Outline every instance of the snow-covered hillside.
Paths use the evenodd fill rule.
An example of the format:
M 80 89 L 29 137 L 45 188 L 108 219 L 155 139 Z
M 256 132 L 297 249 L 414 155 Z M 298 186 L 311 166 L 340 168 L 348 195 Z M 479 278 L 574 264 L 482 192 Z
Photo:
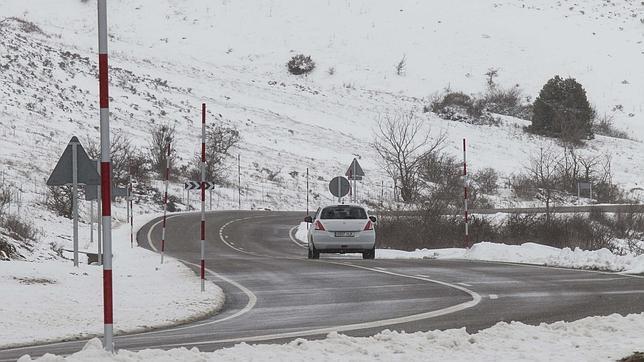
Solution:
M 279 209 L 304 209 L 306 167 L 310 167 L 314 204 L 331 200 L 326 188 L 330 178 L 344 171 L 353 157 L 359 157 L 367 176 L 362 188 L 369 199 L 380 195 L 381 180 L 387 182 L 386 196 L 391 187 L 368 144 L 376 118 L 384 114 L 415 109 L 420 115 L 429 95 L 448 87 L 470 93 L 483 91 L 486 71 L 491 67 L 500 69 L 499 84 L 508 87 L 517 84 L 533 99 L 545 81 L 555 74 L 575 77 L 583 84 L 599 113 L 613 114 L 618 128 L 627 129 L 635 140 L 644 140 L 644 67 L 644 7 L 637 2 L 623 0 L 547 1 L 480 1 L 439 2 L 419 1 L 375 2 L 366 0 L 281 2 L 270 0 L 245 1 L 113 0 L 108 2 L 112 130 L 126 132 L 138 147 L 147 148 L 151 126 L 161 123 L 175 123 L 178 133 L 177 149 L 183 163 L 189 163 L 199 146 L 199 106 L 204 101 L 209 109 L 208 123 L 222 121 L 239 128 L 242 138 L 238 151 L 242 160 L 243 208 L 268 207 Z M 0 141 L 0 162 L 6 181 L 23 190 L 23 214 L 60 223 L 34 203 L 42 200 L 44 181 L 71 135 L 98 137 L 98 90 L 96 76 L 96 1 L 11 0 L 0 2 Z M 421 114 L 433 129 L 447 131 L 449 139 L 447 150 L 458 155 L 461 137 L 469 138 L 472 168 L 495 167 L 505 176 L 520 170 L 531 153 L 542 147 L 557 147 L 550 140 L 526 134 L 521 129 L 527 122 L 506 117 L 501 127 L 477 126 L 441 120 L 432 114 Z M 638 187 L 643 173 L 639 167 L 644 161 L 644 145 L 640 142 L 598 136 L 583 152 L 612 154 L 615 179 L 626 189 Z M 318 68 L 308 76 L 291 76 L 284 67 L 290 56 L 301 52 L 312 56 Z M 219 189 L 214 203 L 217 208 L 236 208 L 236 189 Z M 404 55 L 408 63 L 403 75 L 396 75 L 395 66 Z M 46 222 L 37 221 L 47 239 L 55 238 Z M 230 160 L 230 180 L 236 180 L 234 160 Z M 36 29 L 9 17 L 17 17 L 36 24 Z M 171 192 L 181 196 L 181 184 L 174 184 Z M 275 179 L 268 180 L 268 172 L 280 171 Z

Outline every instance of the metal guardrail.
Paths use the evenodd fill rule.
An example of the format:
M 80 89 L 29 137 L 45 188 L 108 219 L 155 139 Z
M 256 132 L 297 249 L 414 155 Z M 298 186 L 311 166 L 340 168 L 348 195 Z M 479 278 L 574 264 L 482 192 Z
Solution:
M 624 212 L 631 212 L 644 213 L 644 204 L 603 204 L 599 205 L 579 205 L 557 206 L 550 207 L 550 212 L 559 214 L 566 213 L 586 213 L 595 211 L 602 212 L 611 212 L 615 213 Z M 522 207 L 520 208 L 503 208 L 481 209 L 470 209 L 468 214 L 495 214 L 499 213 L 512 214 L 533 214 L 546 213 L 546 207 Z M 388 216 L 413 216 L 418 214 L 421 210 L 387 211 L 382 211 L 374 210 L 375 215 Z M 462 214 L 462 211 L 447 212 L 443 215 L 457 215 Z

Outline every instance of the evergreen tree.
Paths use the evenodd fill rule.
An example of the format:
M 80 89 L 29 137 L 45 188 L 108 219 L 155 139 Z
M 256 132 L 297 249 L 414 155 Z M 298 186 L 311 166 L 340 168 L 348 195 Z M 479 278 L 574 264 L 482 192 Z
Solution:
M 546 83 L 534 103 L 534 112 L 530 129 L 532 132 L 548 136 L 560 138 L 565 141 L 578 143 L 583 139 L 593 139 L 592 124 L 595 114 L 587 99 L 585 90 L 574 78 L 563 79 L 557 75 Z

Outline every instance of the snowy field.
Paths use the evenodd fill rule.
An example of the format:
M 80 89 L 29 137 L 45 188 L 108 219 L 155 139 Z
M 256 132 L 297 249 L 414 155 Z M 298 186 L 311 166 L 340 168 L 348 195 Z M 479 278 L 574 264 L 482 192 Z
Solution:
M 48 355 L 35 359 L 40 362 L 75 361 L 81 362 L 190 361 L 413 361 L 614 361 L 630 355 L 644 346 L 644 335 L 638 332 L 644 329 L 644 314 L 633 314 L 624 316 L 614 315 L 602 317 L 590 317 L 572 322 L 559 322 L 534 326 L 516 322 L 502 322 L 473 334 L 466 333 L 465 328 L 411 333 L 384 331 L 371 337 L 354 337 L 333 333 L 321 340 L 311 340 L 299 339 L 283 345 L 273 345 L 269 344 L 251 345 L 243 343 L 209 353 L 200 352 L 197 348 L 180 348 L 167 351 L 159 350 L 145 350 L 137 352 L 122 350 L 113 355 L 106 353 L 98 339 L 90 340 L 83 350 L 67 357 Z M 23 356 L 18 362 L 33 361 L 29 356 Z
M 2 326 L 0 330 L 0 347 L 5 347 L 66 339 L 85 338 L 103 334 L 103 305 L 102 266 L 88 265 L 82 261 L 77 269 L 72 261 L 42 260 L 32 262 L 22 261 L 0 262 L 0 319 Z M 115 333 L 143 331 L 190 321 L 215 313 L 222 308 L 225 298 L 222 290 L 212 282 L 207 282 L 205 293 L 200 292 L 200 280 L 194 272 L 178 261 L 168 256 L 161 266 L 159 255 L 142 248 L 129 246 L 129 225 L 123 224 L 115 230 L 113 242 L 113 255 L 114 325 Z M 140 220 L 140 226 L 153 218 Z
M 137 148 L 147 150 L 151 128 L 164 122 L 176 126 L 179 164 L 188 166 L 199 148 L 199 106 L 208 103 L 208 120 L 239 128 L 242 140 L 232 153 L 241 155 L 242 208 L 304 209 L 306 194 L 305 170 L 309 167 L 312 205 L 332 202 L 326 188 L 331 177 L 344 173 L 352 158 L 358 157 L 367 175 L 360 187 L 364 200 L 392 200 L 392 187 L 369 144 L 376 120 L 383 115 L 415 111 L 435 133 L 442 131 L 448 136 L 446 151 L 460 158 L 460 139 L 468 137 L 471 171 L 493 166 L 504 180 L 522 170 L 530 156 L 541 148 L 562 149 L 550 139 L 528 134 L 521 129 L 530 122 L 504 116 L 499 127 L 446 121 L 422 110 L 432 95 L 448 89 L 470 93 L 482 93 L 488 68 L 499 68 L 498 85 L 508 88 L 517 85 L 533 100 L 546 81 L 556 74 L 575 77 L 585 88 L 599 114 L 614 117 L 616 127 L 628 132 L 632 140 L 598 136 L 579 153 L 611 156 L 614 181 L 635 198 L 642 189 L 644 154 L 644 8 L 638 0 L 464 0 L 459 2 L 350 0 L 281 2 L 270 0 L 235 1 L 187 0 L 108 0 L 112 132 L 126 134 Z M 98 138 L 97 34 L 95 1 L 6 0 L 0 3 L 0 179 L 17 198 L 7 211 L 33 223 L 38 232 L 33 244 L 15 242 L 22 261 L 0 262 L 0 345 L 101 334 L 100 268 L 88 266 L 75 269 L 52 250 L 71 247 L 71 222 L 44 209 L 45 181 L 72 134 L 83 141 Z M 253 357 L 257 359 L 311 359 L 312 354 L 341 359 L 343 351 L 354 360 L 412 360 L 435 355 L 450 359 L 494 359 L 496 346 L 517 359 L 613 360 L 631 352 L 619 343 L 602 344 L 611 334 L 643 346 L 633 330 L 642 330 L 642 316 L 621 317 L 613 316 L 537 327 L 501 324 L 472 336 L 460 330 L 409 335 L 386 333 L 365 340 L 333 335 L 325 341 L 296 342 L 283 346 L 238 346 L 206 355 L 191 351 L 120 353 L 117 358 L 159 360 Z M 131 249 L 123 225 L 115 246 L 115 328 L 120 331 L 143 330 L 194 318 L 216 310 L 224 300 L 219 289 L 209 284 L 206 295 L 199 293 L 195 274 L 174 260 L 158 267 L 158 256 L 138 248 Z M 509 246 L 480 243 L 470 250 L 377 251 L 377 258 L 469 258 L 638 273 L 644 272 L 642 257 L 608 255 L 606 251 L 561 250 L 529 244 Z M 312 56 L 318 68 L 306 77 L 296 77 L 285 71 L 288 58 L 301 52 Z M 237 208 L 237 190 L 229 184 L 215 190 L 214 209 Z M 92 341 L 86 350 L 71 358 L 81 361 L 106 358 Z M 81 235 L 89 235 L 89 204 L 81 201 Z M 138 203 L 136 214 L 159 212 L 159 204 Z M 124 221 L 125 207 L 121 202 L 113 208 L 115 225 Z M 521 201 L 498 196 L 495 206 L 523 206 Z M 154 285 L 173 285 L 173 294 L 140 298 L 159 294 Z M 170 194 L 182 197 L 182 178 L 171 184 Z M 237 165 L 229 159 L 226 178 L 236 180 Z M 399 76 L 394 67 L 404 56 L 407 66 Z M 39 331 L 32 327 L 54 319 Z M 35 24 L 32 29 L 12 16 Z M 45 301 L 56 308 L 38 308 Z

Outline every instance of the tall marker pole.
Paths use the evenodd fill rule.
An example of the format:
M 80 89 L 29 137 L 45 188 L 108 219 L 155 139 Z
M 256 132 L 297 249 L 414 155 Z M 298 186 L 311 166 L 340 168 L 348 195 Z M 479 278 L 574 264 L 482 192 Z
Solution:
M 114 349 L 113 342 L 113 307 L 112 284 L 112 236 L 111 213 L 111 165 L 109 119 L 109 87 L 108 80 L 107 29 L 106 0 L 98 0 L 98 39 L 99 61 L 99 82 L 101 153 L 101 186 L 102 208 L 102 228 L 104 249 L 103 268 L 104 312 L 104 347 L 108 352 L 112 353 Z
M 128 190 L 127 199 L 126 199 L 129 206 L 130 216 L 129 222 L 130 224 L 130 236 L 131 246 L 133 249 L 133 241 L 134 237 L 133 228 L 133 216 L 134 212 L 133 207 L 133 201 L 132 190 L 133 192 L 132 179 L 131 168 L 130 166 L 129 175 L 129 185 Z
M 306 216 L 310 215 L 309 214 L 309 168 L 307 168 L 306 171 Z M 307 230 L 309 229 L 309 225 L 307 222 Z
M 206 104 L 202 103 L 202 127 L 201 162 L 201 223 L 200 227 L 201 233 L 201 271 L 200 275 L 201 279 L 201 291 L 205 292 L 205 199 L 206 177 L 206 153 L 205 136 L 206 108 Z
M 241 209 L 241 173 L 240 158 L 240 154 L 238 154 L 238 207 L 240 211 Z
M 103 266 L 103 261 L 102 238 L 102 221 L 101 217 L 102 215 L 101 188 L 100 186 L 97 186 L 97 216 L 96 214 L 97 220 L 97 242 L 98 264 Z M 100 162 L 97 162 L 97 172 L 100 176 Z
M 167 145 L 166 157 L 166 161 L 165 178 L 164 182 L 165 186 L 163 205 L 163 216 L 162 229 L 161 252 L 161 265 L 164 261 L 165 237 L 166 231 L 167 211 L 168 193 L 169 175 L 170 165 L 169 167 L 170 160 L 171 144 L 169 141 Z
M 464 241 L 467 248 L 469 245 L 469 241 L 468 218 L 468 198 L 467 175 L 467 169 L 466 146 L 466 140 L 467 139 L 463 138 L 463 173 L 464 195 L 464 215 L 465 237 Z

